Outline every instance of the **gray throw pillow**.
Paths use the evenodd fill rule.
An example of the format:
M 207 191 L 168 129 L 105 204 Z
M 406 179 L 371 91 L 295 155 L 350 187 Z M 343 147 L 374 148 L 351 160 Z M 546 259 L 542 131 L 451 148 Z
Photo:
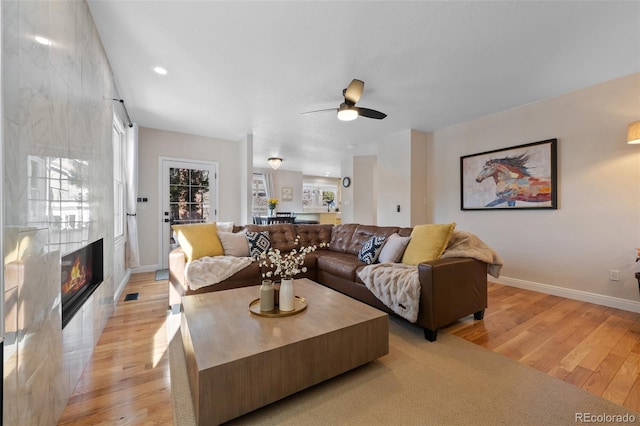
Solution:
M 382 263 L 386 263 L 390 262 L 394 263 L 400 261 L 409 242 L 410 238 L 409 236 L 405 237 L 401 237 L 398 233 L 394 233 L 387 238 L 385 243 L 378 257 L 378 262 Z

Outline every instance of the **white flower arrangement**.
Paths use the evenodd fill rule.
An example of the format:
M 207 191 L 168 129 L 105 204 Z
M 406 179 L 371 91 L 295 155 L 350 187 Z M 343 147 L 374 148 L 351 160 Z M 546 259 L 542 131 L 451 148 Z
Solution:
M 312 246 L 302 247 L 298 250 L 294 249 L 289 252 L 283 254 L 279 249 L 270 248 L 267 252 L 263 252 L 259 257 L 259 266 L 272 269 L 261 274 L 267 278 L 278 276 L 282 278 L 292 278 L 297 274 L 306 272 L 307 268 L 303 266 L 306 255 L 316 250 L 317 246 Z M 297 236 L 294 242 L 296 246 L 299 242 L 299 236 Z M 327 243 L 321 243 L 319 247 L 325 247 Z

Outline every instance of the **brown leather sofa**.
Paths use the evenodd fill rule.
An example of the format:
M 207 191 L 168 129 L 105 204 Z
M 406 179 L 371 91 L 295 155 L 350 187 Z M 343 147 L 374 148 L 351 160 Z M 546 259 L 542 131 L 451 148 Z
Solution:
M 411 228 L 383 227 L 354 224 L 328 225 L 315 225 L 275 224 L 271 225 L 248 225 L 234 228 L 234 233 L 244 228 L 248 231 L 269 231 L 272 247 L 285 251 L 293 249 L 296 236 L 299 236 L 299 246 L 318 245 L 323 242 L 329 245 L 307 255 L 304 261 L 308 271 L 295 278 L 305 277 L 393 315 L 393 312 L 372 294 L 356 274 L 366 264 L 358 260 L 358 253 L 363 244 L 373 235 L 388 236 L 396 232 L 403 236 L 411 235 Z M 421 288 L 419 311 L 416 323 L 423 327 L 426 340 L 435 341 L 438 329 L 471 314 L 478 320 L 482 319 L 487 305 L 487 264 L 468 258 L 446 258 L 423 263 L 418 265 Z M 189 289 L 185 282 L 184 272 L 186 261 L 182 249 L 178 248 L 170 253 L 169 281 L 170 303 L 173 312 L 179 312 L 182 296 L 260 284 L 262 277 L 261 267 L 256 262 L 220 283 L 194 291 Z

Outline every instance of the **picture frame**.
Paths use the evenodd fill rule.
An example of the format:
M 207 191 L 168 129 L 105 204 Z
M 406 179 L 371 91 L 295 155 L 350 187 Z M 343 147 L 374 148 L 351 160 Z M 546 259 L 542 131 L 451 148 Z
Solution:
M 281 197 L 283 201 L 292 201 L 293 199 L 293 188 L 291 187 L 282 187 L 281 192 Z
M 557 209 L 557 139 L 546 140 L 520 145 L 460 157 L 461 210 L 496 210 Z

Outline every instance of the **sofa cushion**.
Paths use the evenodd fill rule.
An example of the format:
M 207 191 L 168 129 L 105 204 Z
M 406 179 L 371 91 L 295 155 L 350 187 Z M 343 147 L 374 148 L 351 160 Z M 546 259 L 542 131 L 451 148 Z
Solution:
M 312 246 L 314 245 L 320 249 L 320 244 L 324 243 L 328 245 L 331 241 L 333 225 L 329 224 L 301 224 L 299 225 L 294 225 L 295 231 L 299 239 L 299 245 L 302 247 Z
M 217 227 L 218 232 L 233 232 L 234 226 L 235 228 L 234 222 L 215 222 Z
M 400 236 L 398 233 L 394 233 L 387 238 L 379 254 L 378 262 L 382 263 L 386 263 L 390 262 L 394 263 L 400 261 L 409 242 L 410 238 L 409 236 L 405 237 Z
M 322 255 L 317 257 L 317 267 L 322 270 L 335 276 L 352 281 L 356 281 L 356 271 L 359 267 L 367 265 L 363 262 L 358 261 L 357 257 L 350 254 L 326 251 L 322 253 Z
M 353 234 L 358 226 L 357 224 L 338 224 L 333 227 L 330 244 L 329 245 L 329 250 L 334 252 L 345 253 L 347 252 L 348 247 L 351 242 Z M 357 250 L 356 252 L 351 254 L 357 254 Z
M 205 256 L 216 256 L 224 254 L 224 250 L 221 242 L 217 234 L 217 227 L 215 222 L 210 223 L 202 223 L 178 225 L 172 225 L 172 228 L 177 234 L 178 241 L 185 254 L 187 261 L 192 261 Z
M 452 234 L 456 224 L 451 222 L 450 224 L 435 224 L 419 225 L 415 226 L 411 234 L 411 238 L 402 258 L 402 263 L 411 265 L 415 265 L 432 260 L 438 259 L 444 251 Z
M 397 231 L 398 227 L 385 227 L 365 225 L 358 225 L 352 236 L 347 248 L 346 252 L 357 256 L 365 243 L 373 236 L 380 236 L 387 237 Z
M 268 231 L 259 231 L 255 232 L 246 232 L 246 239 L 248 243 L 249 249 L 249 255 L 254 258 L 258 258 L 261 254 L 266 252 L 272 247 L 270 242 L 269 235 Z
M 294 248 L 296 248 L 295 242 L 296 232 L 293 224 L 282 224 L 260 225 L 251 225 L 246 225 L 246 230 L 251 232 L 264 231 L 268 232 L 272 248 L 285 252 L 291 251 Z
M 224 255 L 229 256 L 244 257 L 249 256 L 249 245 L 244 231 L 236 233 L 228 232 L 222 232 L 218 231 L 218 236 L 221 242 L 224 249 Z
M 358 260 L 363 262 L 367 264 L 371 264 L 375 263 L 378 259 L 381 250 L 385 241 L 386 237 L 382 236 L 374 236 L 367 240 L 364 244 L 360 250 L 358 254 Z

